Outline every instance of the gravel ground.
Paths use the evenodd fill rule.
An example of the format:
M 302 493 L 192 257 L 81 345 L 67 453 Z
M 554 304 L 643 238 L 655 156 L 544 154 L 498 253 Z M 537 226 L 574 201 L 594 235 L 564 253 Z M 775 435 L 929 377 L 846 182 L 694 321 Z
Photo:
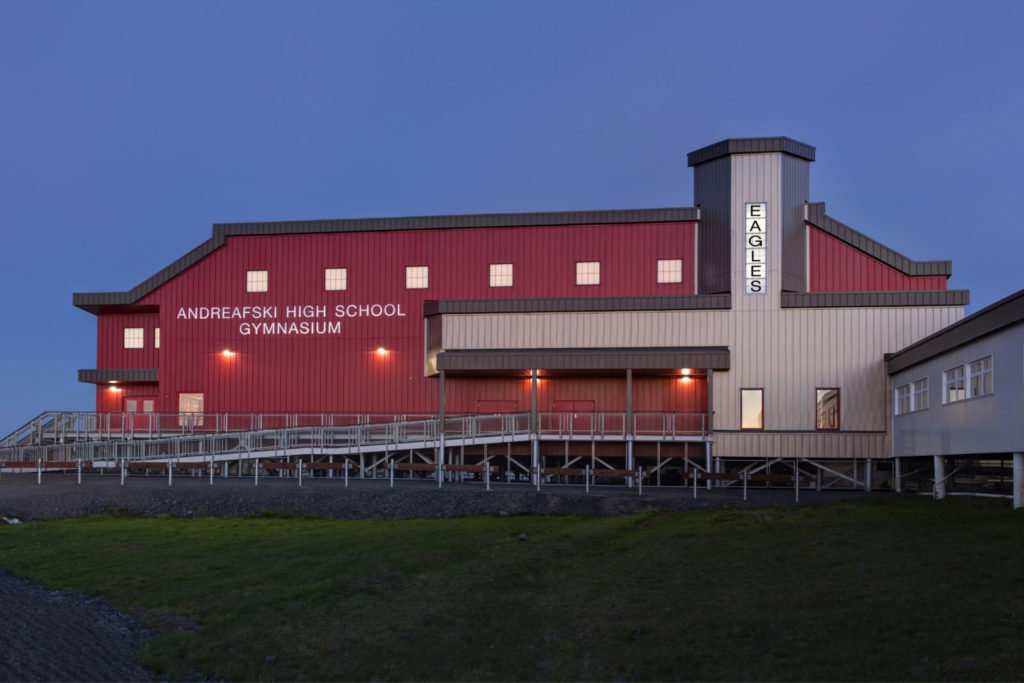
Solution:
M 130 477 L 123 487 L 117 476 L 89 475 L 78 486 L 75 475 L 47 474 L 39 486 L 33 473 L 0 476 L 0 516 L 24 521 L 76 517 L 111 512 L 182 517 L 284 514 L 360 520 L 378 519 L 441 518 L 483 514 L 625 514 L 649 511 L 795 504 L 792 489 L 752 490 L 749 502 L 743 503 L 741 489 L 699 490 L 695 501 L 691 489 L 645 487 L 641 498 L 637 489 L 600 486 L 587 495 L 581 487 L 545 486 L 539 494 L 526 484 L 499 484 L 489 493 L 479 483 L 447 484 L 439 491 L 431 481 L 397 481 L 393 490 L 386 480 L 351 480 L 347 489 L 340 479 L 307 479 L 300 489 L 296 479 L 262 478 L 256 487 L 251 479 L 216 479 L 212 487 L 206 478 L 178 476 L 170 487 L 165 477 Z M 54 591 L 0 572 L 0 644 L 0 681 L 148 681 L 157 679 L 134 662 L 139 647 L 150 634 L 136 620 L 84 595 Z M 864 492 L 800 492 L 801 503 L 820 503 L 865 496 Z

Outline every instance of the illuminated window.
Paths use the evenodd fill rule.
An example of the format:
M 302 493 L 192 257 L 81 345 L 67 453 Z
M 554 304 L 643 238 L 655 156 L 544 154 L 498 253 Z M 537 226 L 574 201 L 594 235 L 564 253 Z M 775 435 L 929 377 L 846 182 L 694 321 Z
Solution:
M 202 393 L 179 393 L 179 425 L 187 427 L 203 426 L 204 395 Z
M 600 285 L 600 262 L 576 262 L 576 285 Z
M 816 429 L 821 430 L 838 430 L 840 422 L 840 413 L 839 392 L 839 388 L 825 388 L 816 390 Z
M 154 331 L 154 348 L 160 348 L 160 329 L 158 326 Z
M 741 389 L 741 429 L 760 430 L 764 430 L 763 399 L 763 389 Z
M 329 268 L 324 270 L 325 286 L 325 291 L 338 291 L 347 290 L 347 268 Z
M 424 289 L 428 287 L 428 266 L 406 266 L 406 289 Z
M 490 264 L 490 270 L 489 274 L 490 280 L 490 287 L 511 287 L 513 283 L 513 264 L 508 263 L 506 264 Z
M 124 406 L 125 412 L 130 413 L 137 413 L 137 400 L 133 399 L 125 399 Z
M 657 260 L 657 283 L 682 283 L 682 259 L 670 259 L 668 260 Z
M 247 271 L 246 276 L 246 280 L 247 292 L 264 292 L 268 291 L 268 271 L 264 270 L 256 270 L 254 271 Z
M 950 403 L 966 399 L 966 393 L 965 370 L 962 365 L 950 369 L 943 373 L 943 404 Z
M 124 328 L 124 348 L 144 348 L 144 328 Z
M 150 413 L 154 412 L 154 400 L 150 399 L 143 399 L 143 412 Z

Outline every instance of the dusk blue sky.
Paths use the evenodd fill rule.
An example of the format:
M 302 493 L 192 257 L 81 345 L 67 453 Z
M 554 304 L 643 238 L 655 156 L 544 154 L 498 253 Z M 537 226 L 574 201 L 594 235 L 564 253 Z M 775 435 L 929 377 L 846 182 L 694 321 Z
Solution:
M 914 259 L 953 259 L 950 287 L 971 289 L 971 312 L 1024 286 L 1024 237 L 1020 226 L 1024 194 L 1024 2 L 492 2 L 0 2 L 0 414 L 0 437 L 45 409 L 93 409 L 94 387 L 76 382 L 77 369 L 95 367 L 95 317 L 71 306 L 71 292 L 128 290 L 210 236 L 213 222 L 470 213 L 692 206 L 692 176 L 685 153 L 727 137 L 786 135 L 818 147 L 811 178 L 812 200 L 827 201 L 829 214 Z

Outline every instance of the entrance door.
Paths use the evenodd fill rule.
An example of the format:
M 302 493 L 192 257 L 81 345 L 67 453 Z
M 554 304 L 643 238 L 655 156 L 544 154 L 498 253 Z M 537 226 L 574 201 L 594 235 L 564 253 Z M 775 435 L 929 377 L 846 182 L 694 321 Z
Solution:
M 148 433 L 156 426 L 153 419 L 153 415 L 155 403 L 155 397 L 133 397 L 123 399 L 123 412 L 127 414 L 129 423 L 125 426 L 130 428 L 137 433 Z

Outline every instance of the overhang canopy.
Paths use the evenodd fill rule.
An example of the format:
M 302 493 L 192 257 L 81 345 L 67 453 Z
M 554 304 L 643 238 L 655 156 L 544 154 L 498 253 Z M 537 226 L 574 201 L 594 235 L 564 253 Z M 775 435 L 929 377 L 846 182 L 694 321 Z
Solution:
M 682 368 L 728 370 L 730 366 L 730 353 L 728 347 L 660 347 L 654 348 L 494 349 L 441 351 L 437 356 L 437 369 L 456 374 L 470 374 L 532 370 L 592 372 L 636 370 L 643 371 L 677 371 Z
M 158 381 L 158 369 L 79 369 L 78 378 L 80 382 L 97 384 L 120 383 L 154 383 Z

